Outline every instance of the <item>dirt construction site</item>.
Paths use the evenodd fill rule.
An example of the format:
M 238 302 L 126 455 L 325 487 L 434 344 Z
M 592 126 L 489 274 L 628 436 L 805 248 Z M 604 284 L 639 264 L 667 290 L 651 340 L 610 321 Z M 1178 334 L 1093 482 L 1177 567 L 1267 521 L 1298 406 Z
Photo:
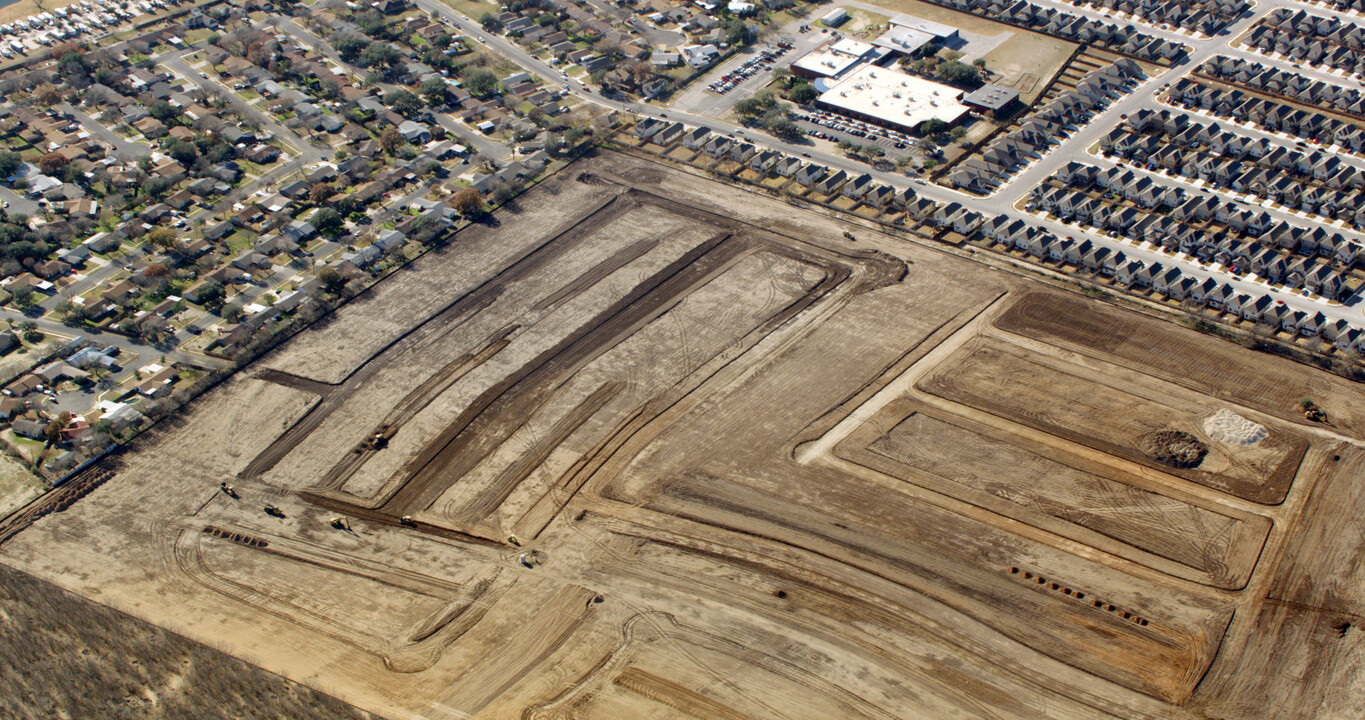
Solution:
M 109 475 L 96 490 L 0 544 L 0 561 L 389 718 L 1358 718 L 1364 716 L 1365 488 L 1365 393 L 1350 381 L 981 263 L 629 155 L 606 152 L 575 163 L 238 373 L 89 472 Z M 1309 397 L 1328 420 L 1308 422 L 1298 403 Z

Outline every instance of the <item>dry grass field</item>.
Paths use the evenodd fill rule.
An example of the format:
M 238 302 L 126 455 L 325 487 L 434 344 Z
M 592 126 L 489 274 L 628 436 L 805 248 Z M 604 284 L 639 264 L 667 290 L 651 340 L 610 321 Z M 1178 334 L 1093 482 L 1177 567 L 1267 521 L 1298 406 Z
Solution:
M 3 454 L 0 458 L 0 520 L 40 495 L 44 489 L 44 482 L 30 471 L 16 459 Z
M 0 567 L 0 652 L 6 660 L 0 667 L 0 716 L 12 720 L 64 718 L 122 718 L 142 720 L 274 718 L 297 720 L 361 720 L 373 717 L 332 698 L 251 666 L 240 660 L 72 594 L 10 568 Z
M 114 475 L 68 509 L 41 519 L 0 545 L 1 562 L 389 718 L 1344 718 L 1365 715 L 1359 626 L 1365 533 L 1350 530 L 1365 498 L 1357 480 L 1365 463 L 1360 389 L 1316 370 L 1266 355 L 646 160 L 610 152 L 578 162 L 370 291 L 210 392 L 98 470 Z M 1176 463 L 1150 439 L 1170 435 L 1200 452 Z M 1329 424 L 1308 424 L 1294 408 L 1308 394 L 1329 412 Z

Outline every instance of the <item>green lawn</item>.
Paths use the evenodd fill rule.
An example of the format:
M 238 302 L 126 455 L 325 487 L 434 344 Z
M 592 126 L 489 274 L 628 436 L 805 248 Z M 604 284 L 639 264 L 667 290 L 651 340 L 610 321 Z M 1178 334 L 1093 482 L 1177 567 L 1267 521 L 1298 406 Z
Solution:
M 247 231 L 239 229 L 227 238 L 226 245 L 229 255 L 234 255 L 252 246 L 251 234 Z
M 496 15 L 500 12 L 498 4 L 476 0 L 441 0 L 446 4 L 458 12 L 463 14 L 477 21 L 485 12 L 490 12 Z

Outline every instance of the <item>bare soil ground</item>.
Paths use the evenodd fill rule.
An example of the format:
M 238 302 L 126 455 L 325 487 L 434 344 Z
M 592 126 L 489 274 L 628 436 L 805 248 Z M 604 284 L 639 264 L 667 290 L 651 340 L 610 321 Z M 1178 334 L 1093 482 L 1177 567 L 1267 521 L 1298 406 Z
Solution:
M 643 159 L 610 153 L 577 162 L 478 226 L 209 393 L 96 471 L 112 477 L 62 511 L 41 518 L 0 545 L 3 562 L 391 718 L 1146 718 L 1359 716 L 1362 675 L 1355 625 L 1361 534 L 1331 531 L 1358 512 L 1362 442 L 1354 434 L 1360 390 L 1325 375 L 1037 286 L 1032 282 Z M 1155 427 L 1202 433 L 1202 419 L 1223 408 L 1268 428 L 1258 445 L 1209 444 L 1209 459 L 1187 472 L 1141 458 L 1137 439 Z M 1306 385 L 1341 422 L 1317 427 L 1293 418 L 1278 382 Z M 1089 329 L 1088 313 L 1103 316 L 1105 332 Z
M 1162 567 L 1165 571 L 1222 587 L 1239 588 L 1246 584 L 1269 530 L 1269 521 L 1260 516 L 1237 513 L 1201 502 L 1144 489 L 1142 479 L 1045 446 L 1026 448 L 1019 439 L 964 418 L 947 415 L 922 404 L 905 401 L 889 406 L 884 421 L 897 423 L 889 432 L 876 437 L 877 423 L 869 423 L 839 456 L 978 505 L 999 506 L 999 512 L 1045 526 L 1051 518 L 1082 529 L 1058 525 L 1058 532 L 1074 535 L 1092 545 L 1103 545 L 1103 540 L 1088 536 L 1084 529 L 1199 572 L 1187 573 L 1178 568 Z M 1137 560 L 1151 562 L 1151 558 L 1129 553 Z
M 1216 442 L 1203 434 L 1202 421 L 1219 409 L 1216 405 L 1184 392 L 1166 394 L 1153 382 L 1144 387 L 1124 387 L 1106 372 L 1090 373 L 1083 367 L 1020 351 L 1002 343 L 973 341 L 919 386 L 925 391 L 1088 445 L 1119 457 L 1156 466 L 1159 460 L 1149 455 L 1143 440 L 1152 433 L 1172 429 L 1198 437 L 1209 450 L 1197 468 L 1169 468 L 1174 474 L 1254 502 L 1275 503 L 1282 501 L 1301 461 L 1307 442 L 1284 430 L 1252 447 L 1234 446 Z
M 999 318 L 1000 328 L 1064 347 L 1101 352 L 1118 360 L 1206 394 L 1220 394 L 1295 423 L 1305 423 L 1297 403 L 1308 396 L 1327 412 L 1333 426 L 1355 438 L 1365 437 L 1365 408 L 1354 402 L 1359 393 L 1358 384 L 1284 358 L 1278 358 L 1225 343 L 1213 342 L 1198 332 L 1151 318 L 1128 314 L 1078 296 L 1049 294 L 1026 297 Z

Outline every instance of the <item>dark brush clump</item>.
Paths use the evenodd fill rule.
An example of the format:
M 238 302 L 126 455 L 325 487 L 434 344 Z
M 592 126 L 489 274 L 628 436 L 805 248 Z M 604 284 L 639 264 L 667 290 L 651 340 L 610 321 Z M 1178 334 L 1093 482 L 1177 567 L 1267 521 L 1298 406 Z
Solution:
M 372 720 L 376 718 L 320 692 L 265 671 L 236 658 L 65 591 L 16 570 L 0 565 L 0 658 L 0 688 L 0 717 L 18 720 L 61 717 L 154 720 L 234 720 L 244 718 L 289 718 L 293 720 Z

